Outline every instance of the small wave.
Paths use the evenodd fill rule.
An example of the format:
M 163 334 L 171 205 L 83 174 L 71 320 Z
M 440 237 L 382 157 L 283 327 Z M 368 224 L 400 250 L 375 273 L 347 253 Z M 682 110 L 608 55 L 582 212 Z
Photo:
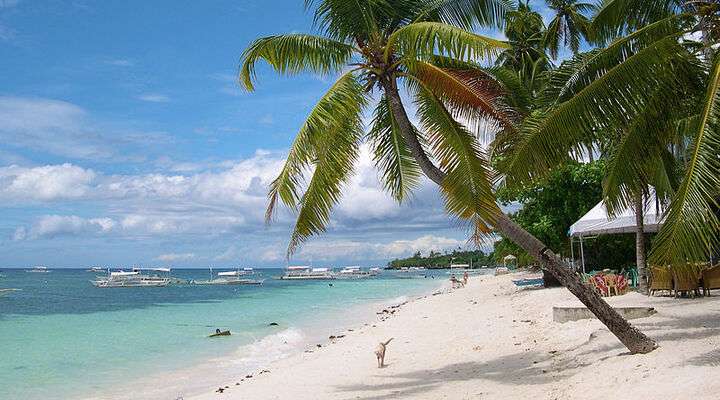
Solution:
M 406 296 L 399 296 L 399 297 L 392 299 L 387 302 L 390 305 L 396 305 L 405 303 L 409 301 L 409 298 Z
M 238 357 L 236 359 L 238 364 L 242 364 L 256 368 L 286 357 L 299 349 L 304 341 L 305 336 L 301 330 L 293 327 L 281 331 L 264 337 L 252 343 L 240 347 L 235 352 Z

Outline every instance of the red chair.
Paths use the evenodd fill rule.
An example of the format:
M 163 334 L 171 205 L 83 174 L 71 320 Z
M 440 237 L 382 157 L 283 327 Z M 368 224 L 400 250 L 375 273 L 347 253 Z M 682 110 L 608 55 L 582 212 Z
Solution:
M 609 289 L 606 283 L 602 274 L 598 274 L 592 277 L 595 289 L 602 295 L 600 296 L 609 296 Z

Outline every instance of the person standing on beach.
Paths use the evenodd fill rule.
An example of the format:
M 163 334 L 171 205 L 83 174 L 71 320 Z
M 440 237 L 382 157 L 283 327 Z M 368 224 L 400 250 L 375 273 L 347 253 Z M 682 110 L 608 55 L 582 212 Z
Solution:
M 466 270 L 463 275 L 463 285 L 467 285 L 468 277 L 469 279 L 468 273 Z

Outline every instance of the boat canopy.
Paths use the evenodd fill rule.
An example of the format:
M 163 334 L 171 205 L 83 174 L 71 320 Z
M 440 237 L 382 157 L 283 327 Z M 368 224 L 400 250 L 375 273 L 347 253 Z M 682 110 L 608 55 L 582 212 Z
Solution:
M 128 276 L 139 275 L 140 272 L 138 271 L 115 271 L 110 273 L 110 276 Z
M 314 268 L 313 267 L 312 272 L 327 272 L 330 270 L 327 268 Z
M 311 268 L 308 266 L 290 266 L 286 268 L 288 269 L 286 270 L 307 270 Z
M 216 275 L 221 276 L 236 276 L 240 274 L 239 271 L 227 271 L 225 272 L 220 272 Z

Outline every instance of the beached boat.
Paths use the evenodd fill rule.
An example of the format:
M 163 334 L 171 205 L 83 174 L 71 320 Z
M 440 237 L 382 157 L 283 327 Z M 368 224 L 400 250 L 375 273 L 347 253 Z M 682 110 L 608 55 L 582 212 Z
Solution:
M 228 330 L 224 330 L 226 331 L 220 331 L 212 334 L 207 337 L 211 337 L 210 338 L 222 336 L 230 336 L 231 334 L 232 333 Z
M 335 279 L 335 274 L 333 274 L 332 270 L 328 268 L 313 268 L 309 266 L 289 266 L 286 270 L 285 274 L 279 277 L 279 279 L 286 280 L 328 280 Z
M 110 271 L 106 277 L 98 277 L 90 282 L 95 286 L 99 288 L 126 287 L 164 287 L 171 283 L 171 279 L 167 276 L 161 276 L 160 273 L 169 273 L 170 269 L 152 269 L 157 273 L 143 273 L 139 268 L 132 271 Z
M 337 279 L 356 279 L 371 278 L 376 276 L 378 272 L 370 271 L 366 271 L 362 270 L 360 266 L 348 266 L 350 267 L 345 267 L 341 270 L 335 275 Z
M 3 288 L 5 289 L 0 288 L 0 297 L 3 297 L 8 295 L 14 292 L 19 291 L 22 289 L 8 288 Z
M 36 266 L 31 269 L 27 270 L 25 270 L 25 272 L 34 273 L 49 273 L 50 271 L 47 267 L 41 266 Z
M 258 285 L 263 284 L 264 280 L 252 279 L 250 277 L 255 274 L 253 268 L 248 268 L 238 269 L 234 271 L 230 271 L 218 272 L 214 278 L 213 275 L 213 271 L 210 267 L 210 278 L 207 280 L 193 280 L 189 283 L 197 285 Z

